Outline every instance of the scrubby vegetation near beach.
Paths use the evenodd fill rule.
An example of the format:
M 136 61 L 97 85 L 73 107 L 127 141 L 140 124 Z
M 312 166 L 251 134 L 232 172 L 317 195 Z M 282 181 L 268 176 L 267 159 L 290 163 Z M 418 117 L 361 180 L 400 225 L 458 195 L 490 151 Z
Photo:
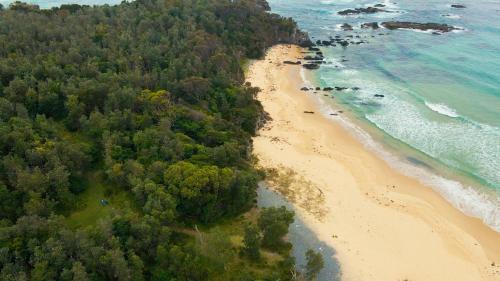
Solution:
M 247 59 L 261 57 L 267 47 L 281 42 L 299 43 L 308 38 L 296 29 L 294 21 L 271 14 L 265 1 L 249 0 L 232 1 L 216 0 L 165 1 L 141 0 L 113 6 L 94 6 L 67 5 L 43 11 L 36 6 L 18 2 L 0 11 L 0 232 L 0 280 L 284 280 L 292 278 L 294 265 L 287 244 L 281 240 L 294 215 L 284 209 L 264 210 L 261 215 L 254 208 L 257 182 L 261 177 L 251 163 L 250 144 L 261 114 L 261 105 L 254 98 L 258 90 L 243 84 L 242 64 Z

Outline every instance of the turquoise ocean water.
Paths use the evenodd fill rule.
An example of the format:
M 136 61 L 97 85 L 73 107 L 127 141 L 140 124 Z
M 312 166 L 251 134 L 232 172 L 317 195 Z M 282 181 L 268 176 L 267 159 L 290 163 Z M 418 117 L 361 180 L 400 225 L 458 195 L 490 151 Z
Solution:
M 500 1 L 474 0 L 464 0 L 465 9 L 452 8 L 453 2 L 442 0 L 357 1 L 348 0 L 269 0 L 274 13 L 294 18 L 302 29 L 306 30 L 315 39 L 326 40 L 330 37 L 350 35 L 370 43 L 343 47 L 322 47 L 326 59 L 329 63 L 312 73 L 312 83 L 325 86 L 358 87 L 362 90 L 334 93 L 334 99 L 322 97 L 323 108 L 326 114 L 334 109 L 343 109 L 348 114 L 340 118 L 345 125 L 355 130 L 358 137 L 388 161 L 391 165 L 431 186 L 456 207 L 468 214 L 480 218 L 495 230 L 500 232 Z M 404 21 L 447 23 L 465 30 L 441 35 L 412 30 L 360 29 L 361 23 L 391 21 Z M 352 16 L 341 16 L 336 13 L 344 9 L 372 6 L 379 3 L 384 4 L 390 13 L 367 14 Z M 340 31 L 339 24 L 348 23 L 354 27 L 354 31 Z M 374 94 L 382 94 L 384 98 L 376 98 Z
M 376 151 L 393 166 L 405 173 L 414 176 L 435 189 L 457 208 L 470 215 L 481 218 L 488 225 L 500 232 L 500 0 L 464 0 L 459 3 L 466 5 L 466 9 L 454 9 L 449 6 L 457 2 L 442 0 L 400 0 L 396 1 L 334 0 L 269 0 L 273 11 L 283 16 L 292 17 L 315 39 L 327 40 L 331 36 L 358 36 L 369 43 L 342 47 L 326 47 L 322 49 L 329 64 L 307 75 L 313 84 L 325 86 L 360 87 L 359 91 L 334 93 L 335 99 L 320 97 L 325 113 L 340 109 L 347 113 L 338 118 L 368 146 Z M 359 27 L 363 22 L 380 22 L 389 20 L 445 23 L 465 29 L 442 35 L 406 30 L 366 30 Z M 341 16 L 336 13 L 342 9 L 372 6 L 378 3 L 384 4 L 390 13 L 350 16 Z M 39 1 L 25 1 L 46 8 L 66 3 L 93 4 L 118 4 L 119 0 L 102 0 L 66 1 L 57 0 Z M 348 23 L 355 27 L 353 31 L 341 31 L 338 26 L 343 23 Z M 385 98 L 375 98 L 374 94 L 382 94 Z M 0 1 L 6 7 L 10 1 Z

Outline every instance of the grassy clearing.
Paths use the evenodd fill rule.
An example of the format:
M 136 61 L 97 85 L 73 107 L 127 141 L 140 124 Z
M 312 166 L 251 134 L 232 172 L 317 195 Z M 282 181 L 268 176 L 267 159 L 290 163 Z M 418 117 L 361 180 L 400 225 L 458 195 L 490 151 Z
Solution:
M 105 183 L 102 176 L 99 172 L 93 172 L 88 174 L 84 183 L 85 187 L 85 191 L 78 196 L 77 202 L 74 211 L 68 215 L 66 221 L 69 226 L 74 229 L 87 226 L 95 225 L 98 221 L 111 215 L 114 210 L 126 208 L 133 208 L 133 202 L 128 194 L 119 188 Z M 101 204 L 102 199 L 107 200 L 109 204 L 105 205 Z
M 174 229 L 174 231 L 182 233 L 189 236 L 192 242 L 200 253 L 213 261 L 219 262 L 212 264 L 211 279 L 219 281 L 230 280 L 231 276 L 235 276 L 235 272 L 243 272 L 252 273 L 252 277 L 267 276 L 280 270 L 280 264 L 288 253 L 281 254 L 265 250 L 261 248 L 261 259 L 258 261 L 252 261 L 238 253 L 243 245 L 244 231 L 247 224 L 251 223 L 256 224 L 259 214 L 259 209 L 255 208 L 236 218 L 223 220 L 215 225 L 204 225 L 191 228 Z

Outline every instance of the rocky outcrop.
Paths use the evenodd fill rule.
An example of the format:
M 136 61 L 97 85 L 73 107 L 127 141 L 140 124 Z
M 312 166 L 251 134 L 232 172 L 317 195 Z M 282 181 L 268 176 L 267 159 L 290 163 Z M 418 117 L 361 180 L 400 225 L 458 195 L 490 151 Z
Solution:
M 255 0 L 255 4 L 257 7 L 262 9 L 266 11 L 270 11 L 271 9 L 271 8 L 268 2 L 266 1 L 268 0 Z
M 366 29 L 370 29 L 368 28 L 374 29 L 378 29 L 379 27 L 378 23 L 376 22 L 372 22 L 368 23 L 363 23 L 361 26 L 361 28 Z
M 371 14 L 381 12 L 385 12 L 385 10 L 375 7 L 368 7 L 366 8 L 361 8 L 349 9 L 341 11 L 338 12 L 339 15 L 347 15 L 366 14 Z
M 286 64 L 293 65 L 300 65 L 301 63 L 301 61 L 285 61 L 282 63 Z
M 454 30 L 458 30 L 459 29 L 455 27 L 450 25 L 437 23 L 424 23 L 408 22 L 404 22 L 392 21 L 390 22 L 384 22 L 383 21 L 382 26 L 388 29 L 392 30 L 405 28 L 406 29 L 413 29 L 426 31 L 429 30 L 435 30 L 441 32 L 449 32 Z
M 321 61 L 323 60 L 323 56 L 316 55 L 318 56 L 306 56 L 303 58 L 304 60 L 313 61 Z
M 349 24 L 345 23 L 340 26 L 342 30 L 347 31 L 352 31 L 353 29 L 353 27 Z
M 457 8 L 461 9 L 466 8 L 466 6 L 461 4 L 452 4 L 451 7 L 453 8 Z
M 312 70 L 319 69 L 320 67 L 320 65 L 315 63 L 309 63 L 307 64 L 303 64 L 303 67 L 307 69 Z

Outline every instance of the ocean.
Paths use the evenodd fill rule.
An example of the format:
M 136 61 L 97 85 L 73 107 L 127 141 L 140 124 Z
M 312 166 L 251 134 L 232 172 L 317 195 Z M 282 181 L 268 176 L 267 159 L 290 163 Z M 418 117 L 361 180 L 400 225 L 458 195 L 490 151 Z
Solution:
M 466 214 L 480 218 L 493 229 L 500 232 L 500 1 L 474 0 L 455 2 L 432 0 L 367 1 L 331 0 L 270 0 L 272 11 L 286 17 L 292 17 L 302 29 L 308 32 L 313 40 L 325 40 L 337 36 L 344 38 L 351 35 L 353 41 L 364 41 L 368 43 L 350 45 L 346 47 L 320 47 L 327 63 L 318 70 L 308 71 L 306 77 L 313 86 L 361 88 L 356 91 L 333 92 L 333 97 L 320 97 L 325 115 L 334 110 L 341 110 L 345 112 L 342 117 L 336 118 L 370 148 L 374 150 L 394 167 L 432 187 L 456 207 Z M 361 23 L 398 21 L 445 23 L 462 29 L 439 35 L 431 31 L 372 29 L 361 28 Z M 343 16 L 336 13 L 341 10 L 373 6 L 380 3 L 387 12 Z M 341 27 L 346 22 L 353 27 L 353 31 L 343 31 Z M 466 8 L 452 8 L 450 4 L 464 4 Z
M 494 230 L 500 232 L 500 1 L 490 0 L 463 0 L 458 3 L 442 0 L 400 0 L 396 1 L 334 0 L 269 0 L 273 12 L 293 19 L 315 40 L 326 40 L 330 37 L 352 35 L 354 41 L 366 41 L 362 44 L 352 44 L 345 48 L 339 46 L 321 48 L 327 62 L 318 70 L 310 71 L 305 75 L 314 86 L 359 87 L 357 91 L 334 92 L 333 97 L 318 97 L 326 116 L 333 110 L 343 110 L 343 114 L 334 118 L 345 126 L 371 149 L 375 151 L 392 166 L 432 187 L 457 208 L 467 214 L 481 219 Z M 440 35 L 411 30 L 364 29 L 360 27 L 363 22 L 404 21 L 445 23 L 463 29 Z M 62 4 L 77 2 L 81 4 L 119 4 L 119 0 L 101 1 L 95 0 L 73 1 L 31 1 L 24 2 L 39 4 L 41 8 L 48 8 Z M 372 6 L 383 3 L 385 12 L 345 16 L 336 14 L 340 10 Z M 353 26 L 353 31 L 342 31 L 340 27 L 344 22 Z M 450 4 L 462 4 L 467 7 L 463 9 L 452 8 Z M 11 1 L 0 1 L 5 7 Z

